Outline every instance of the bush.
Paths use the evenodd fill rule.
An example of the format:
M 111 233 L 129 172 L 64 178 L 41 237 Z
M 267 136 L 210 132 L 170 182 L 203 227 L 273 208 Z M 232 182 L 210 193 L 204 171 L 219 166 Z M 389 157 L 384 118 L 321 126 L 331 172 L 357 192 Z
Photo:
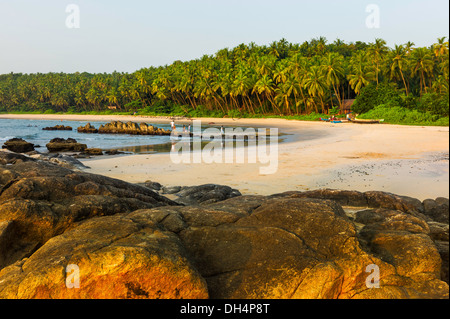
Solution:
M 419 101 L 417 107 L 419 111 L 426 112 L 430 112 L 433 114 L 438 115 L 442 117 L 449 116 L 449 97 L 448 93 L 442 95 L 435 93 L 425 93 Z
M 142 108 L 142 102 L 139 100 L 135 100 L 137 101 L 133 101 L 124 105 L 125 110 L 128 111 L 136 111 L 141 108 Z
M 241 118 L 242 116 L 242 115 L 238 110 L 232 109 L 234 110 L 230 110 L 227 112 L 227 116 L 230 118 Z
M 365 119 L 384 119 L 384 123 L 395 124 L 418 125 L 424 125 L 447 126 L 449 125 L 449 117 L 441 117 L 438 115 L 433 114 L 429 112 L 421 112 L 417 110 L 412 110 L 402 107 L 397 106 L 393 106 L 389 104 L 386 104 L 378 106 L 366 113 L 359 116 L 358 118 Z
M 405 106 L 405 102 L 402 98 L 402 94 L 397 91 L 395 87 L 388 83 L 380 83 L 377 88 L 377 84 L 370 84 L 362 89 L 360 95 L 356 99 L 351 109 L 356 113 L 365 113 L 373 109 L 377 106 L 388 103 L 392 105 L 399 106 Z

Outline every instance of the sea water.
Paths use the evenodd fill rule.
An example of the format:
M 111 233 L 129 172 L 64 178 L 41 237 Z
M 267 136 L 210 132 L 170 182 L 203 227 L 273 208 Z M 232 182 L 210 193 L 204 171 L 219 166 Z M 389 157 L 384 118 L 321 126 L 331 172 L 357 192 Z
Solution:
M 39 120 L 17 119 L 0 119 L 0 146 L 9 139 L 16 138 L 21 138 L 31 143 L 35 144 L 35 149 L 39 152 L 44 153 L 48 152 L 46 145 L 51 140 L 55 138 L 74 138 L 78 143 L 86 144 L 88 148 L 99 148 L 103 150 L 116 150 L 140 154 L 164 152 L 170 152 L 173 146 L 173 142 L 170 136 L 150 135 L 110 134 L 98 134 L 78 133 L 77 127 L 84 126 L 89 123 L 97 129 L 102 125 L 109 123 L 111 121 L 84 121 L 62 120 Z M 57 130 L 53 131 L 42 130 L 43 128 L 56 126 L 57 125 L 72 126 L 72 131 Z M 146 124 L 165 129 L 170 131 L 170 124 L 154 124 L 147 122 Z M 201 125 L 202 131 L 208 128 L 213 127 L 219 128 L 221 126 L 215 125 Z M 178 123 L 177 127 L 181 129 L 183 124 Z M 203 140 L 202 147 L 208 143 Z M 282 142 L 285 138 L 278 140 Z
M 151 145 L 156 145 L 165 144 L 170 142 L 170 136 L 160 136 L 117 134 L 94 134 L 78 133 L 76 129 L 89 123 L 97 128 L 109 122 L 95 121 L 41 120 L 11 119 L 0 119 L 0 147 L 6 141 L 13 138 L 21 138 L 40 147 L 34 147 L 38 152 L 47 152 L 46 144 L 53 138 L 72 138 L 76 140 L 80 143 L 86 144 L 88 148 L 100 148 L 104 150 L 128 148 Z M 43 130 L 43 128 L 56 126 L 57 125 L 72 126 L 73 131 L 49 131 Z M 170 129 L 170 124 L 154 124 L 157 128 Z

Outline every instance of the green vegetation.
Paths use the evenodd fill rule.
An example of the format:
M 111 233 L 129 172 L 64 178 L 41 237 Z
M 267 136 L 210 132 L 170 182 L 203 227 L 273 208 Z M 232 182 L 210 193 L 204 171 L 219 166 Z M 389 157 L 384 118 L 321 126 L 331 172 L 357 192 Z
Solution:
M 383 104 L 378 106 L 364 114 L 361 115 L 357 118 L 366 119 L 384 119 L 384 123 L 394 124 L 417 125 L 424 125 L 449 126 L 449 117 L 441 117 L 432 114 L 428 112 L 424 113 L 416 110 L 412 110 L 405 108 L 397 106 L 392 107 L 388 105 Z
M 388 118 L 392 114 L 392 121 L 422 121 L 426 123 L 448 123 L 449 107 L 449 57 L 448 42 L 445 37 L 430 47 L 415 48 L 412 42 L 389 49 L 383 39 L 376 39 L 374 43 L 346 43 L 338 39 L 329 45 L 324 37 L 299 44 L 292 44 L 283 39 L 266 46 L 242 44 L 232 49 L 225 48 L 212 55 L 206 55 L 199 59 L 184 62 L 177 61 L 167 66 L 144 68 L 133 73 L 90 74 L 86 73 L 10 74 L 0 75 L 0 112 L 50 113 L 54 112 L 100 114 L 128 114 L 136 112 L 140 114 L 203 117 L 283 117 L 301 119 L 317 119 L 327 114 L 336 114 L 342 109 L 344 99 L 356 99 L 354 109 L 355 113 L 365 113 L 364 117 Z

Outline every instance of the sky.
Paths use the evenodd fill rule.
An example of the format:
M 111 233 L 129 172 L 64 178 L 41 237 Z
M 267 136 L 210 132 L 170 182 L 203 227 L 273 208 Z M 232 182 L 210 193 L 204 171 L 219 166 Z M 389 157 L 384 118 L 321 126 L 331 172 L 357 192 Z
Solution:
M 211 55 L 224 48 L 232 48 L 240 44 L 254 42 L 259 45 L 266 45 L 284 38 L 293 43 L 302 43 L 321 36 L 327 37 L 329 44 L 338 38 L 348 43 L 358 41 L 373 42 L 375 38 L 383 38 L 390 47 L 412 41 L 418 46 L 431 46 L 438 37 L 449 36 L 449 0 L 301 0 L 121 0 L 0 0 L 0 74 L 10 73 L 85 72 L 95 73 L 112 72 L 133 72 L 144 67 L 167 65 L 176 60 L 185 61 L 200 58 L 205 54 Z M 74 10 L 65 11 L 69 5 L 75 5 L 79 14 Z

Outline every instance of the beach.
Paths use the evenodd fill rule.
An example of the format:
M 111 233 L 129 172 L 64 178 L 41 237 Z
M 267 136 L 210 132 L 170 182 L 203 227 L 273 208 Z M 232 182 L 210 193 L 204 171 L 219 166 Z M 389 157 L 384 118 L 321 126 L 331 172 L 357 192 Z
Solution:
M 284 141 L 278 144 L 278 157 L 277 170 L 272 174 L 261 174 L 260 168 L 267 164 L 257 163 L 205 163 L 175 164 L 168 153 L 109 156 L 94 157 L 80 160 L 89 167 L 87 171 L 135 183 L 142 183 L 149 180 L 168 186 L 188 186 L 212 183 L 230 186 L 240 190 L 244 194 L 266 195 L 297 190 L 301 191 L 325 188 L 365 191 L 376 190 L 414 197 L 423 200 L 427 198 L 449 197 L 449 168 L 448 164 L 449 144 L 449 127 L 431 127 L 378 124 L 372 125 L 365 124 L 313 122 L 278 119 L 224 119 L 201 118 L 202 123 L 218 125 L 263 128 L 277 128 Z M 69 115 L 37 115 L 33 114 L 15 115 L 0 115 L 0 118 L 31 119 L 105 121 L 119 120 L 123 122 L 131 121 L 155 124 L 171 122 L 169 117 Z M 177 119 L 176 123 L 181 125 L 190 123 L 189 119 Z

